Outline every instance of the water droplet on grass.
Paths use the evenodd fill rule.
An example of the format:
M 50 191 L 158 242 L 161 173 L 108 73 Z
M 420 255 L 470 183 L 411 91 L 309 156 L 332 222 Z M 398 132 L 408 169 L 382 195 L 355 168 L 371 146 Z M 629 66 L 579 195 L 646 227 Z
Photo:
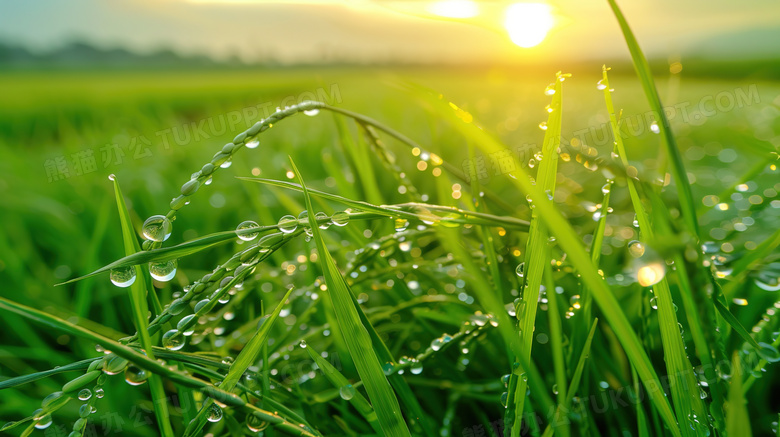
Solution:
M 165 282 L 169 281 L 175 277 L 177 269 L 177 260 L 168 260 L 170 261 L 154 262 L 149 263 L 149 271 L 152 278 L 156 280 L 161 282 Z
M 172 225 L 170 221 L 166 216 L 160 215 L 155 215 L 148 218 L 144 223 L 142 228 L 142 232 L 145 238 L 152 241 L 161 242 L 166 240 L 170 237 L 172 229 Z
M 629 252 L 634 258 L 638 258 L 644 255 L 645 251 L 645 247 L 641 242 L 637 240 L 632 240 L 634 241 L 629 242 L 628 247 Z
M 125 288 L 131 286 L 135 282 L 136 278 L 136 270 L 134 266 L 124 267 L 110 270 L 110 279 L 113 284 L 119 287 Z
M 78 394 L 78 399 L 82 401 L 84 401 L 89 400 L 92 396 L 92 392 L 90 389 L 86 388 L 81 390 Z
M 294 216 L 290 215 L 286 215 L 281 217 L 278 223 L 278 228 L 281 232 L 286 233 L 290 233 L 294 232 L 297 228 L 298 224 L 298 220 Z
M 235 231 L 240 231 L 245 229 L 256 228 L 259 226 L 256 222 L 249 220 L 240 223 L 237 227 Z M 251 241 L 255 239 L 259 234 L 259 232 L 251 232 L 253 233 L 237 234 L 238 238 L 244 241 Z
M 131 364 L 125 370 L 125 380 L 129 385 L 136 386 L 144 384 L 147 380 L 149 375 L 147 371 L 143 369 Z
M 168 331 L 163 335 L 162 339 L 162 343 L 165 348 L 171 350 L 176 351 L 181 349 L 185 346 L 185 341 L 184 337 L 180 335 L 179 330 L 173 329 Z
M 218 405 L 214 404 L 212 404 L 209 408 L 207 417 L 208 421 L 214 423 L 214 422 L 218 422 L 222 419 L 223 415 L 223 411 L 222 410 Z
M 346 226 L 348 223 L 349 219 L 349 215 L 347 212 L 343 211 L 338 211 L 340 212 L 335 212 L 331 217 L 331 222 L 335 225 L 341 227 Z
M 341 387 L 340 386 L 339 393 L 340 397 L 345 400 L 349 400 L 353 398 L 356 393 L 356 389 L 350 384 L 348 384 Z

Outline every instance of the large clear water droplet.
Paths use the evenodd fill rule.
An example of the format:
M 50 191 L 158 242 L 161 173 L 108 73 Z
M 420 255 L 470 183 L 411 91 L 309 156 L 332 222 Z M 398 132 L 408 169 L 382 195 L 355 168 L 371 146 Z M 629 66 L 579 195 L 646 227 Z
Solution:
M 92 393 L 90 389 L 86 388 L 85 388 L 78 392 L 78 399 L 82 401 L 86 401 L 88 400 L 92 397 Z
M 606 85 L 603 83 L 603 79 L 598 81 L 596 86 L 597 90 L 602 90 L 606 89 Z
M 524 263 L 519 263 L 521 264 L 518 264 L 515 271 L 517 276 L 521 278 L 525 277 L 524 276 Z
M 629 242 L 628 247 L 629 252 L 634 258 L 638 258 L 644 255 L 645 251 L 645 246 L 641 242 L 637 240 L 632 240 L 634 241 Z
M 334 213 L 331 217 L 331 222 L 335 225 L 341 227 L 346 226 L 348 223 L 349 219 L 349 215 L 347 212 L 343 211 L 339 211 Z
M 265 421 L 259 417 L 251 413 L 247 415 L 246 422 L 247 426 L 250 431 L 258 433 L 265 430 L 269 426 L 269 422 Z
M 177 268 L 177 260 L 168 260 L 170 261 L 154 262 L 149 263 L 149 271 L 151 276 L 156 280 L 161 282 L 165 282 L 169 281 L 175 277 Z
M 134 266 L 128 266 L 110 270 L 110 279 L 113 284 L 119 287 L 125 288 L 131 286 L 135 282 L 136 278 L 136 270 Z
M 321 229 L 328 229 L 330 225 L 330 222 L 327 215 L 323 212 L 317 212 L 315 215 L 315 219 L 317 220 L 318 226 Z
M 183 348 L 185 344 L 185 338 L 180 334 L 178 330 L 173 329 L 166 332 L 162 337 L 162 343 L 165 348 L 171 350 L 175 351 L 179 350 Z
M 356 389 L 350 384 L 347 384 L 341 387 L 340 386 L 339 393 L 340 397 L 345 400 L 349 400 L 353 398 L 356 393 Z
M 298 224 L 298 220 L 294 216 L 290 215 L 286 215 L 281 217 L 278 223 L 278 228 L 281 232 L 286 233 L 290 233 L 294 232 L 297 228 Z
M 665 265 L 659 262 L 655 262 L 640 267 L 637 272 L 637 279 L 640 285 L 646 287 L 651 286 L 661 281 L 665 275 Z
M 166 240 L 170 237 L 172 230 L 172 225 L 170 220 L 166 216 L 160 215 L 153 215 L 145 221 L 142 228 L 142 232 L 145 238 L 152 241 L 161 242 Z
M 147 380 L 149 375 L 147 371 L 134 365 L 130 364 L 125 370 L 125 379 L 127 383 L 133 386 L 143 385 Z
M 223 411 L 222 410 L 218 405 L 214 404 L 212 404 L 209 408 L 207 418 L 209 422 L 218 422 L 222 419 L 223 415 Z
M 315 116 L 319 114 L 320 112 L 321 111 L 317 108 L 312 108 L 314 109 L 304 110 L 303 112 L 305 115 L 310 116 Z
M 258 147 L 259 145 L 259 140 L 255 138 L 245 143 L 245 146 L 250 149 L 254 149 Z
M 256 228 L 259 226 L 256 222 L 249 220 L 240 223 L 235 230 L 239 231 L 247 229 Z M 255 239 L 259 234 L 259 232 L 255 232 L 247 233 L 240 234 L 237 232 L 237 237 L 244 241 L 251 241 Z
M 436 338 L 438 339 L 434 339 L 431 343 L 431 349 L 434 351 L 439 351 L 444 343 L 444 342 L 442 338 Z

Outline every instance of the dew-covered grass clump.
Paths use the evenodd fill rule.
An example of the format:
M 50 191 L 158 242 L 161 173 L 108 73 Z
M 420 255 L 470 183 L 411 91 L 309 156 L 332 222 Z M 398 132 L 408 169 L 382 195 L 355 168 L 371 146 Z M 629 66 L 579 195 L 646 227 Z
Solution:
M 677 69 L 654 78 L 625 20 L 612 2 L 633 59 L 635 71 L 592 65 L 569 72 L 539 71 L 520 78 L 498 72 L 431 72 L 399 69 L 390 85 L 386 77 L 335 69 L 315 82 L 313 72 L 191 72 L 211 88 L 165 91 L 180 79 L 161 73 L 151 88 L 129 77 L 121 90 L 37 96 L 52 107 L 0 108 L 0 191 L 3 195 L 0 242 L 0 339 L 0 426 L 4 435 L 261 436 L 721 436 L 778 435 L 778 368 L 780 339 L 780 187 L 778 83 L 687 78 Z M 78 77 L 61 74 L 67 90 L 88 90 L 106 76 Z M 11 97 L 36 92 L 40 79 L 3 74 L 16 80 Z M 319 100 L 286 98 L 308 89 L 328 90 Z M 286 102 L 264 114 L 255 110 L 258 101 Z M 40 145 L 46 153 L 15 145 L 22 138 Z M 123 146 L 87 146 L 107 138 Z

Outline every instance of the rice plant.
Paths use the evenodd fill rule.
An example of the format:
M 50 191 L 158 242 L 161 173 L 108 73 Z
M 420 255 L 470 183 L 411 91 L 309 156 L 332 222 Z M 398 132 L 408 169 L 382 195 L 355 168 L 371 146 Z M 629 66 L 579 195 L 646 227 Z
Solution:
M 778 434 L 776 405 L 751 411 L 762 377 L 773 387 L 772 364 L 778 362 L 778 231 L 758 232 L 761 240 L 736 251 L 737 234 L 711 242 L 705 232 L 684 161 L 643 53 L 615 2 L 608 0 L 625 36 L 645 98 L 656 117 L 646 147 L 660 146 L 664 172 L 641 171 L 636 153 L 621 139 L 621 113 L 612 100 L 619 91 L 605 66 L 593 91 L 609 121 L 611 147 L 604 151 L 565 137 L 567 85 L 578 77 L 558 71 L 543 93 L 549 100 L 539 132 L 541 146 L 527 159 L 503 152 L 509 148 L 481 127 L 473 115 L 434 91 L 414 88 L 410 91 L 468 150 L 465 167 L 447 159 L 446 151 L 394 129 L 390 124 L 336 105 L 310 100 L 278 109 L 229 141 L 187 179 L 169 203 L 153 200 L 161 212 L 141 221 L 135 208 L 142 200 L 125 197 L 121 177 L 109 176 L 119 223 L 108 224 L 111 244 L 122 246 L 124 257 L 95 263 L 92 270 L 58 285 L 65 289 L 97 279 L 109 281 L 124 294 L 119 314 L 135 332 L 123 332 L 76 314 L 52 313 L 0 297 L 2 312 L 96 345 L 82 360 L 0 380 L 1 398 L 11 406 L 14 390 L 43 383 L 55 387 L 34 410 L 1 426 L 8 435 L 31 435 L 36 429 L 72 437 L 90 435 L 103 399 L 122 392 L 112 380 L 123 380 L 142 398 L 153 424 L 127 425 L 119 431 L 131 435 L 457 436 L 586 435 L 733 436 Z M 248 200 L 256 214 L 229 227 L 202 229 L 194 237 L 175 241 L 174 228 L 221 178 L 230 177 L 232 164 L 265 152 L 264 133 L 311 116 L 333 123 L 341 157 L 321 160 L 330 183 L 319 179 L 308 156 L 289 156 L 287 181 L 235 172 L 250 193 L 271 193 L 286 210 L 276 217 L 256 196 Z M 751 183 L 762 187 L 766 201 L 751 203 L 747 217 L 776 228 L 777 154 L 770 152 L 720 197 L 724 199 Z M 476 152 L 501 155 L 507 189 L 483 185 Z M 754 318 L 734 310 L 759 290 L 761 308 Z M 427 178 L 422 180 L 403 164 L 410 155 Z

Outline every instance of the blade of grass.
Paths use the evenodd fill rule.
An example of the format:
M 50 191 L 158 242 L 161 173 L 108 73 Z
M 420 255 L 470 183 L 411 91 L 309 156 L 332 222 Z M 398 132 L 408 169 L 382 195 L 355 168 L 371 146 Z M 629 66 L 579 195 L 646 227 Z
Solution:
M 313 214 L 309 214 L 309 220 L 311 229 L 318 251 L 321 266 L 332 302 L 340 330 L 377 414 L 379 422 L 386 436 L 411 436 L 400 411 L 400 407 L 373 348 L 369 334 L 361 322 L 353 302 L 349 288 L 325 245 Z M 304 195 L 307 210 L 312 211 L 311 199 L 302 177 L 294 162 L 290 159 L 293 170 L 297 176 Z
M 733 355 L 732 367 L 733 371 L 728 398 L 728 407 L 726 417 L 726 431 L 728 436 L 743 436 L 748 437 L 752 436 L 751 427 L 751 423 L 747 408 L 747 402 L 744 396 L 742 385 L 742 370 L 739 354 L 736 350 Z
M 278 414 L 261 409 L 245 401 L 236 395 L 202 380 L 169 368 L 167 364 L 150 358 L 137 350 L 63 319 L 33 308 L 0 297 L 0 308 L 31 320 L 93 342 L 100 345 L 109 350 L 114 354 L 125 359 L 143 369 L 162 376 L 175 382 L 197 390 L 208 396 L 228 405 L 240 407 L 268 422 L 281 431 L 294 436 L 316 437 L 318 433 L 302 429 L 299 425 L 290 422 Z
M 588 333 L 579 358 L 567 390 L 563 400 L 558 406 L 552 422 L 557 422 L 561 414 L 569 411 L 574 395 L 578 390 L 582 375 L 585 367 L 586 361 L 589 356 L 591 344 L 596 331 L 599 318 L 595 318 Z M 554 431 L 552 424 L 549 424 L 545 430 L 543 436 L 548 437 L 552 436 Z M 563 422 L 569 424 L 565 421 L 561 420 L 559 423 Z
M 607 0 L 619 24 L 631 55 L 632 61 L 646 97 L 654 114 L 661 121 L 658 125 L 668 157 L 671 163 L 671 172 L 675 181 L 683 219 L 690 232 L 698 238 L 699 232 L 695 206 L 687 174 L 668 119 L 656 88 L 650 67 L 635 37 L 615 0 Z
M 148 324 L 147 317 L 148 311 L 146 281 L 142 280 L 148 272 L 143 271 L 139 265 L 135 266 L 137 280 L 129 288 L 129 292 L 133 319 L 142 346 L 150 360 L 155 360 L 153 349 L 153 344 L 148 332 Z M 148 380 L 156 417 L 160 432 L 164 437 L 170 437 L 174 435 L 170 420 L 165 390 L 159 375 L 151 373 Z M 110 178 L 113 182 L 122 231 L 125 253 L 128 256 L 140 251 L 140 246 L 132 226 L 131 220 L 117 179 L 113 174 Z
M 635 366 L 641 381 L 648 389 L 648 395 L 658 410 L 659 414 L 674 436 L 681 436 L 680 428 L 667 398 L 658 388 L 662 386 L 654 369 L 639 339 L 630 324 L 620 304 L 612 293 L 609 287 L 593 265 L 589 255 L 582 246 L 581 239 L 569 223 L 553 205 L 546 202 L 537 202 L 536 209 L 538 216 L 544 221 L 547 228 L 557 239 L 557 243 L 566 254 L 569 262 L 581 275 L 581 279 L 592 292 L 593 298 L 607 321 L 612 328 L 630 360 Z M 450 124 L 487 153 L 496 152 L 506 148 L 495 139 L 473 125 L 465 123 L 453 115 L 449 118 Z M 520 192 L 535 199 L 543 199 L 547 197 L 542 190 L 532 183 L 520 165 L 516 162 L 517 178 L 508 178 Z M 431 100 L 432 105 L 438 103 Z M 443 107 L 441 113 L 446 114 Z
M 229 392 L 234 388 L 248 368 L 256 362 L 257 362 L 263 347 L 267 342 L 268 335 L 274 323 L 294 288 L 290 288 L 272 313 L 261 318 L 256 332 L 249 342 L 243 348 L 229 368 L 227 373 L 219 385 L 221 389 Z M 214 399 L 208 399 L 203 404 L 196 417 L 188 426 L 184 436 L 191 436 L 200 432 L 207 421 L 207 414 L 214 403 Z
M 350 382 L 329 362 L 326 360 L 309 345 L 306 349 L 309 355 L 326 377 L 336 389 L 340 390 L 344 387 L 351 386 Z M 374 430 L 378 435 L 382 435 L 382 430 L 377 420 L 377 416 L 374 410 L 362 394 L 355 388 L 355 394 L 348 400 L 353 406 L 369 423 Z
M 539 165 L 537 176 L 537 184 L 546 195 L 546 198 L 531 198 L 532 214 L 524 260 L 525 266 L 521 294 L 522 303 L 517 315 L 519 322 L 519 333 L 522 344 L 522 360 L 530 362 L 539 297 L 545 265 L 549 265 L 551 247 L 548 242 L 548 233 L 544 223 L 539 217 L 534 205 L 543 202 L 552 203 L 554 194 L 558 160 L 558 149 L 560 145 L 562 113 L 562 83 L 565 76 L 558 72 L 556 79 L 548 119 L 541 152 L 543 156 Z M 527 388 L 527 378 L 520 380 L 517 387 L 515 412 L 520 415 L 524 410 L 525 395 Z M 521 417 L 517 416 L 512 426 L 511 437 L 518 437 L 522 426 Z

